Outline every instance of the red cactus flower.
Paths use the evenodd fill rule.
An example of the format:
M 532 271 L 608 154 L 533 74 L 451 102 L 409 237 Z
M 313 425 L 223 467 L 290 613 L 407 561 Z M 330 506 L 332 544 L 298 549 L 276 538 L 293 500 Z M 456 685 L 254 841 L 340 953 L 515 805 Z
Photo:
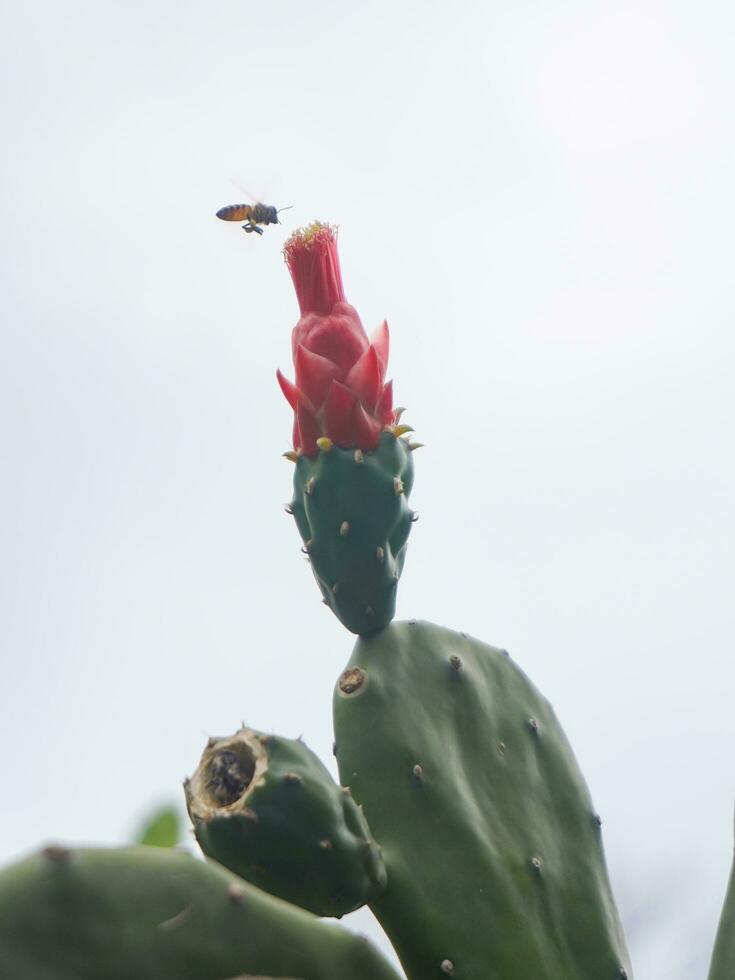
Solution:
M 385 382 L 389 348 L 388 323 L 383 323 L 369 339 L 355 309 L 345 301 L 334 229 L 328 225 L 316 223 L 290 236 L 284 247 L 284 255 L 296 290 L 301 316 L 292 333 L 292 351 L 295 368 L 295 385 L 278 370 L 277 377 L 283 393 L 294 411 L 293 448 L 311 457 L 318 453 L 317 439 L 325 437 L 341 448 L 375 449 L 385 426 L 394 424 L 396 420 L 392 402 L 392 382 Z

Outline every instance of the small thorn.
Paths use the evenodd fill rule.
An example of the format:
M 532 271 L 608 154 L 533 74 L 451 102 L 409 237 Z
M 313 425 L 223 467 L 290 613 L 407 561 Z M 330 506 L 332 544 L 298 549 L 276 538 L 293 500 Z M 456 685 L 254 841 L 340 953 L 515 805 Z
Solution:
M 243 818 L 249 822 L 256 825 L 259 821 L 258 814 L 253 810 L 251 808 L 245 807 L 240 812 Z
M 542 859 L 538 856 L 534 856 L 531 860 L 531 865 L 534 870 L 538 875 L 542 872 L 543 865 Z
M 598 813 L 594 813 L 593 816 L 595 821 L 598 826 L 602 826 L 602 818 L 600 814 Z
M 374 611 L 372 607 L 371 606 L 367 606 L 365 610 L 365 615 L 370 616 L 374 615 Z
M 504 742 L 502 741 L 501 741 L 497 744 L 496 748 L 496 752 L 497 751 L 499 755 L 504 755 L 506 750 L 506 746 Z
M 327 839 L 322 839 L 324 840 L 320 840 L 318 845 L 320 849 L 324 851 L 328 851 L 332 850 L 333 846 L 331 841 Z
M 379 562 L 383 563 L 385 556 L 384 549 L 379 545 L 376 550 L 376 556 Z
M 332 593 L 335 594 L 338 592 L 339 587 L 339 583 L 334 583 L 331 588 Z
M 308 495 L 312 494 L 315 483 L 315 479 L 312 475 L 306 483 L 304 487 L 304 492 Z
M 340 535 L 344 537 L 349 533 L 350 527 L 349 523 L 347 521 L 343 521 L 340 526 L 339 531 Z
M 284 509 L 287 514 L 292 515 L 293 515 L 294 512 L 293 507 L 291 503 L 288 503 L 284 505 Z
M 340 788 L 343 794 L 347 796 L 352 796 L 351 789 L 349 786 L 341 786 Z
M 529 726 L 534 733 L 538 734 L 540 726 L 538 721 L 534 718 L 530 718 L 528 721 Z
M 390 430 L 395 437 L 397 438 L 409 432 L 413 432 L 414 428 L 406 424 L 401 424 L 399 425 L 394 425 Z
M 408 621 L 408 625 L 411 626 L 411 627 L 416 625 L 417 624 L 417 620 L 415 619 L 411 619 Z
M 354 453 L 354 459 L 357 464 L 361 464 L 364 463 L 364 455 L 362 449 L 356 449 Z
M 418 763 L 413 766 L 412 771 L 413 776 L 418 780 L 422 781 L 424 777 L 423 767 Z
M 322 600 L 321 600 L 323 604 L 329 606 L 329 603 L 327 599 L 326 598 L 322 598 Z
M 313 539 L 308 539 L 301 548 L 302 553 L 307 554 L 309 553 L 313 544 Z
M 294 463 L 298 462 L 301 454 L 302 453 L 298 450 L 294 451 L 289 451 L 282 454 L 284 458 Z
M 450 658 L 450 662 L 451 666 L 455 671 L 459 671 L 462 667 L 462 661 L 460 657 L 456 655 L 452 655 Z
M 49 845 L 41 850 L 41 856 L 51 863 L 59 865 L 65 864 L 71 858 L 71 853 L 70 849 L 62 845 Z
M 325 436 L 322 436 L 315 441 L 320 450 L 325 453 L 330 451 L 333 445 L 332 440 Z
M 444 974 L 451 976 L 454 971 L 454 965 L 452 961 L 448 959 L 444 959 L 441 964 L 441 969 Z
M 419 449 L 424 447 L 425 444 L 417 442 L 413 442 L 409 440 L 407 444 L 409 451 L 413 452 Z
M 303 781 L 302 777 L 298 773 L 292 772 L 286 772 L 283 777 L 283 781 L 288 784 L 296 786 L 297 785 L 302 785 Z
M 333 740 L 332 749 L 332 753 L 335 758 L 337 755 L 337 742 Z
M 399 495 L 404 493 L 404 485 L 402 480 L 398 477 L 394 477 L 393 482 L 394 492 Z
M 411 523 L 416 523 L 419 519 L 419 513 L 416 511 L 412 511 L 410 514 L 410 519 Z
M 229 901 L 235 904 L 242 904 L 245 896 L 245 888 L 236 882 L 232 882 L 228 885 L 227 892 L 227 897 Z
M 396 424 L 400 422 L 401 417 L 406 410 L 406 407 L 397 407 L 394 411 L 394 416 Z

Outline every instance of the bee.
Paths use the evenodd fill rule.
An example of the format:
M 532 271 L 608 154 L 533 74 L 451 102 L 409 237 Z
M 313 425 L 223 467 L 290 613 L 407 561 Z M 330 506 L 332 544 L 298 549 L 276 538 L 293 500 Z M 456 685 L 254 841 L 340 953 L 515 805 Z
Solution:
M 259 235 L 263 235 L 263 229 L 257 226 L 279 223 L 278 213 L 291 207 L 278 209 L 274 206 L 257 203 L 253 205 L 245 204 L 238 204 L 225 206 L 216 212 L 216 216 L 222 220 L 229 221 L 244 221 L 242 228 L 247 233 L 255 232 Z

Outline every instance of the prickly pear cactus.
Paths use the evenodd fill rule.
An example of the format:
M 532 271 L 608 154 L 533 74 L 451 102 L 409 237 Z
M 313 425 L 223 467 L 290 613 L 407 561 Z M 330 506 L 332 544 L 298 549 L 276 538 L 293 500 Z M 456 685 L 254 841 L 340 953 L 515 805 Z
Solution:
M 598 819 L 569 745 L 550 706 L 505 653 L 458 633 L 429 623 L 394 623 L 375 635 L 358 639 L 349 665 L 337 684 L 334 702 L 336 749 L 341 781 L 351 787 L 383 849 L 388 875 L 387 888 L 371 905 L 393 943 L 411 980 L 452 977 L 456 980 L 619 980 L 632 976 L 622 931 L 608 881 Z
M 733 980 L 735 976 L 735 862 L 731 873 L 724 905 L 718 927 L 713 955 L 707 980 Z
M 415 515 L 407 503 L 413 482 L 412 454 L 406 440 L 386 430 L 374 451 L 340 449 L 325 439 L 323 449 L 314 459 L 301 455 L 296 464 L 293 499 L 290 505 L 323 598 L 347 628 L 356 634 L 369 634 L 387 625 L 395 614 L 397 586 L 405 558 L 406 544 Z
M 322 916 L 341 916 L 367 903 L 383 889 L 386 878 L 383 860 L 358 805 L 335 781 L 317 757 L 301 742 L 244 728 L 229 738 L 210 739 L 195 774 L 185 784 L 187 804 L 198 842 L 205 854 L 271 894 Z
M 222 980 L 242 975 L 305 980 L 398 980 L 397 974 L 366 941 L 338 927 L 327 924 L 264 893 L 217 866 L 205 864 L 184 853 L 153 847 L 142 847 L 113 850 L 69 850 L 55 846 L 4 870 L 0 875 L 0 976 L 9 980 Z

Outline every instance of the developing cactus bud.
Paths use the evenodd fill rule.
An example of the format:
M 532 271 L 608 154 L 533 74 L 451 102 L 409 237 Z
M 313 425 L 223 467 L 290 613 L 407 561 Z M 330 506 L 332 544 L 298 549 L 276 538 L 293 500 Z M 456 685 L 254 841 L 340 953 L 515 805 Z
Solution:
M 292 334 L 292 352 L 295 369 L 295 385 L 278 370 L 277 376 L 283 392 L 295 413 L 293 447 L 313 458 L 318 452 L 317 439 L 327 437 L 340 448 L 376 449 L 383 427 L 396 421 L 392 400 L 392 382 L 385 382 L 389 348 L 389 333 L 387 323 L 382 324 L 369 339 L 355 309 L 345 301 L 335 234 L 331 226 L 318 223 L 296 233 L 285 243 L 284 255 L 296 289 L 301 315 Z
M 294 517 L 324 601 L 350 631 L 366 636 L 388 625 L 395 612 L 397 585 L 404 563 L 407 538 L 416 516 L 407 503 L 413 481 L 412 451 L 419 446 L 403 437 L 413 429 L 399 422 L 402 409 L 393 409 L 392 381 L 385 381 L 390 339 L 385 321 L 369 340 L 355 309 L 345 302 L 335 234 L 329 225 L 317 223 L 293 235 L 283 248 L 302 314 L 292 334 L 295 384 L 277 372 L 280 387 L 294 410 L 293 451 L 285 455 L 295 463 L 294 498 L 287 508 Z

